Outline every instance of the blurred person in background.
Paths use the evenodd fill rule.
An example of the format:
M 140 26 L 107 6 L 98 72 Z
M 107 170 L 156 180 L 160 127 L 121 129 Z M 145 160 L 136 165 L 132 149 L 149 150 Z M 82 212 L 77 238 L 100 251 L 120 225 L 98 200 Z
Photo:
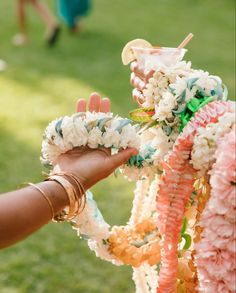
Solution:
M 79 33 L 81 29 L 81 18 L 86 15 L 87 15 L 90 10 L 91 6 L 91 0 L 59 0 L 57 1 L 58 7 L 58 13 L 60 17 L 61 17 L 68 27 L 71 32 L 75 33 Z
M 45 24 L 46 26 L 46 41 L 47 45 L 52 46 L 55 44 L 58 38 L 60 32 L 60 28 L 57 21 L 46 4 L 43 1 L 39 0 L 17 0 L 17 16 L 18 20 L 19 32 L 18 34 L 14 36 L 12 41 L 14 45 L 18 46 L 22 46 L 26 43 L 28 38 L 27 33 L 26 6 L 29 4 L 33 5 L 32 6 L 40 16 Z

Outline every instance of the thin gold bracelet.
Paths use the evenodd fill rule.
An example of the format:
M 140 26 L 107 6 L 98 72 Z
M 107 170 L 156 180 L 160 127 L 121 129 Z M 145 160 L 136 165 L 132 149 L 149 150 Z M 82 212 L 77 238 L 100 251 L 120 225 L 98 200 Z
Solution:
M 81 213 L 83 211 L 86 204 L 86 193 L 85 189 L 80 181 L 77 176 L 72 173 L 71 173 L 59 172 L 61 173 L 56 173 L 52 175 L 57 175 L 65 177 L 74 182 L 75 182 L 76 187 L 77 185 L 78 192 L 76 192 L 76 196 L 78 204 L 78 209 L 77 214 Z M 81 207 L 82 205 L 82 209 Z
M 50 180 L 58 182 L 65 190 L 69 201 L 68 212 L 64 209 L 63 211 L 56 215 L 55 214 L 54 220 L 57 222 L 61 222 L 66 220 L 70 220 L 74 218 L 77 215 L 78 211 L 77 205 L 78 205 L 76 196 L 76 192 L 74 186 L 66 179 L 59 175 L 54 175 L 54 174 L 50 176 L 45 180 L 48 181 Z
M 52 221 L 55 215 L 54 210 L 52 203 L 49 198 L 43 190 L 38 186 L 30 182 L 28 183 L 27 184 L 33 187 L 39 191 L 43 196 L 48 203 L 48 204 L 50 208 L 52 216 L 51 219 Z

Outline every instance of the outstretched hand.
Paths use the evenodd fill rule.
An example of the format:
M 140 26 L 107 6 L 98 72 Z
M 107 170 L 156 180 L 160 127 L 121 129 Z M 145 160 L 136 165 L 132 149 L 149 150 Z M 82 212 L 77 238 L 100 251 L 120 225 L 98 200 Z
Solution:
M 91 149 L 87 147 L 79 147 L 72 150 L 66 153 L 61 155 L 58 160 L 57 164 L 54 169 L 54 172 L 66 172 L 75 174 L 81 181 L 81 182 L 86 190 L 96 183 L 110 175 L 114 170 L 123 164 L 132 156 L 137 154 L 138 152 L 136 149 L 130 148 L 119 152 L 118 154 L 112 155 L 110 149 L 103 148 L 95 149 Z M 110 100 L 106 98 L 101 99 L 100 95 L 96 93 L 92 93 L 90 97 L 88 105 L 88 110 L 92 112 L 92 111 L 101 112 L 110 112 Z M 78 112 L 85 112 L 87 107 L 86 99 L 80 99 L 77 103 L 76 108 Z

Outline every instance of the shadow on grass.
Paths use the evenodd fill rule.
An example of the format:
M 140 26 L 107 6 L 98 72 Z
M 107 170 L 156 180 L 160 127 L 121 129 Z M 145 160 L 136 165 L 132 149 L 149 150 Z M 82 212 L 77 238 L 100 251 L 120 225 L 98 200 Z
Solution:
M 68 292 L 73 293 L 110 293 L 111 287 L 116 292 L 133 292 L 133 285 L 130 281 L 131 277 L 131 269 L 128 267 L 117 267 L 112 265 L 97 258 L 88 248 L 85 240 L 81 240 L 76 236 L 76 232 L 72 230 L 68 224 L 49 224 L 38 231 L 22 242 L 12 247 L 6 249 L 0 252 L 0 292 L 11 293 L 19 293 L 44 292 L 51 293 L 55 292 L 62 293 Z M 2 192 L 6 191 L 10 187 L 19 185 L 19 183 L 28 180 L 37 180 L 41 169 L 39 165 L 37 151 L 27 145 L 15 139 L 1 127 L 0 130 L 0 181 L 4 188 Z M 131 199 L 132 193 L 123 180 L 118 180 L 112 178 L 108 181 L 101 183 L 94 189 L 99 205 L 105 211 L 105 218 L 125 224 L 122 219 L 126 218 L 131 205 Z M 114 215 L 116 209 L 120 211 Z
M 55 292 L 62 293 L 68 292 L 73 293 L 111 293 L 110 289 L 114 288 L 115 292 L 133 292 L 133 285 L 130 281 L 131 277 L 130 268 L 126 267 L 116 267 L 109 263 L 104 262 L 95 257 L 94 253 L 89 250 L 85 241 L 78 238 L 75 232 L 69 226 L 69 224 L 49 224 L 22 242 L 14 246 L 0 252 L 0 292 L 10 293 L 46 292 L 51 293 Z M 13 186 L 18 186 L 20 182 L 28 180 L 38 180 L 41 168 L 39 163 L 37 150 L 11 136 L 2 126 L 0 129 L 0 181 L 3 188 L 2 192 Z M 125 219 L 130 209 L 132 193 L 124 180 L 120 179 L 110 178 L 108 181 L 101 183 L 94 189 L 99 205 L 105 212 L 105 217 L 115 222 L 125 224 L 122 219 Z M 113 214 L 115 209 L 119 209 L 119 213 Z M 99 289 L 103 283 L 103 290 Z
M 41 167 L 39 160 L 39 154 L 26 143 L 23 143 L 19 141 L 12 135 L 8 132 L 1 126 L 0 129 L 0 185 L 0 193 L 3 192 L 9 191 L 9 189 L 15 186 L 15 188 L 20 187 L 20 184 L 27 181 L 39 180 Z
M 60 88 L 60 81 L 69 80 L 74 83 L 81 82 L 89 88 L 95 89 L 105 95 L 112 93 L 111 97 L 117 109 L 122 111 L 123 108 L 128 109 L 127 103 L 132 106 L 131 92 L 131 88 L 128 81 L 129 77 L 129 72 L 128 68 L 124 68 L 121 62 L 120 55 L 124 42 L 116 36 L 106 33 L 93 31 L 89 32 L 80 39 L 74 38 L 67 35 L 63 36 L 65 43 L 59 43 L 57 47 L 50 49 L 39 47 L 35 48 L 37 44 L 33 44 L 29 47 L 20 48 L 13 53 L 12 49 L 7 53 L 8 57 L 8 69 L 5 73 L 6 77 L 30 87 L 34 88 L 35 92 L 46 91 L 50 95 L 49 99 L 53 102 L 63 102 L 68 94 L 66 88 Z M 55 89 L 58 85 L 59 90 L 55 97 Z M 80 91 L 76 95 L 81 96 Z M 125 92 L 127 96 L 124 98 Z M 69 97 L 75 99 L 76 97 Z

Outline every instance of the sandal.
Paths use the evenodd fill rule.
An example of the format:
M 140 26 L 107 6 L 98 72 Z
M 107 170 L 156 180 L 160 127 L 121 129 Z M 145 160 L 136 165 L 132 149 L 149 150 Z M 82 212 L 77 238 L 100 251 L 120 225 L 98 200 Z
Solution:
M 46 41 L 48 46 L 50 46 L 50 47 L 54 45 L 55 45 L 55 44 L 57 41 L 61 30 L 60 26 L 56 26 L 56 28 L 55 26 L 49 35 Z

